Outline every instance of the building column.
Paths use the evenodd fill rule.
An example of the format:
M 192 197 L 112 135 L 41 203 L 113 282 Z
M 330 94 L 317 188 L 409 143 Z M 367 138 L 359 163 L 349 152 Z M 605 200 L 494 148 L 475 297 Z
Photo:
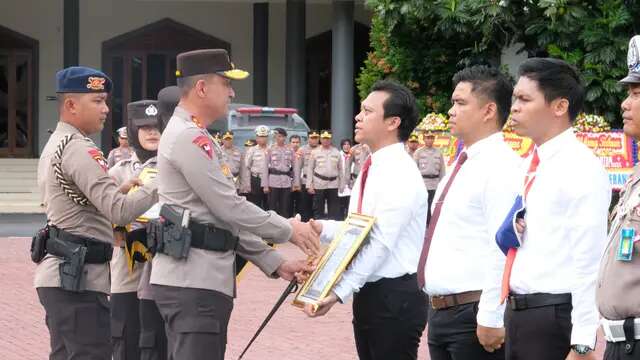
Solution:
M 269 3 L 255 3 L 253 6 L 253 67 L 253 104 L 267 106 L 268 104 L 268 53 L 269 23 Z
M 354 117 L 353 105 L 354 81 L 354 4 L 353 0 L 333 0 L 332 52 L 332 83 L 331 106 L 331 126 L 336 145 L 342 138 L 351 138 L 353 133 Z
M 306 114 L 306 61 L 305 57 L 306 49 L 306 12 L 305 0 L 287 0 L 286 17 L 286 58 L 285 62 L 286 82 L 286 106 L 298 109 L 298 112 L 304 119 Z
M 63 17 L 63 61 L 64 67 L 77 66 L 79 63 L 79 0 L 64 0 Z

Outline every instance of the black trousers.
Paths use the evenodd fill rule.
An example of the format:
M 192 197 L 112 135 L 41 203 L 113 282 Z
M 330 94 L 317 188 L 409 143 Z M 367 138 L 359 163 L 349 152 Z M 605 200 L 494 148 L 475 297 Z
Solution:
M 294 216 L 300 212 L 299 207 L 300 209 L 300 191 L 293 191 L 291 192 L 290 201 L 290 207 L 292 216 Z
M 140 325 L 140 336 L 139 343 L 141 360 L 167 360 L 167 339 L 163 320 L 155 301 L 143 299 L 140 299 L 139 303 Z
M 571 317 L 572 305 L 568 303 L 559 305 L 553 305 L 516 311 L 512 310 L 508 304 L 505 313 L 505 328 L 506 332 L 505 349 L 507 359 L 514 360 L 564 360 L 570 351 L 571 334 L 572 328 Z
M 635 340 L 632 348 L 631 352 L 627 353 L 626 347 L 626 342 L 607 342 L 603 360 L 640 360 L 640 340 Z
M 251 176 L 250 185 L 251 183 L 251 192 L 247 195 L 247 199 L 254 204 L 264 210 L 268 210 L 267 194 L 265 194 L 263 189 L 261 185 L 261 181 L 260 177 L 255 176 Z
M 152 285 L 156 303 L 166 325 L 169 359 L 174 360 L 193 359 L 224 360 L 227 341 L 227 329 L 230 316 L 233 306 L 233 298 L 216 291 L 191 288 L 183 288 L 168 286 Z
M 478 309 L 478 302 L 466 304 L 438 310 L 430 309 L 428 324 L 428 343 L 430 356 L 431 360 L 500 360 L 505 359 L 504 347 L 492 353 L 486 352 L 479 342 L 476 334 L 477 324 L 476 318 Z
M 299 205 L 297 211 L 301 216 L 302 221 L 307 222 L 313 215 L 313 203 L 314 195 L 308 193 L 306 186 L 302 184 L 299 199 Z
M 140 359 L 139 343 L 140 335 L 140 329 L 139 302 L 136 292 L 129 292 L 125 293 L 115 293 L 111 294 L 111 333 L 113 349 L 113 360 L 136 360 Z
M 324 219 L 341 220 L 345 218 L 340 218 L 340 214 L 338 196 L 338 189 L 315 189 L 315 194 L 313 200 L 313 215 L 314 219 Z M 325 201 L 329 213 L 325 215 Z
M 353 325 L 357 351 L 360 360 L 385 360 L 389 359 L 400 360 L 417 359 L 418 346 L 427 321 L 426 296 L 422 291 L 418 289 L 416 275 L 412 274 L 393 279 L 385 278 L 375 282 L 366 284 L 359 292 L 354 295 L 353 306 Z
M 427 226 L 429 225 L 431 217 L 431 209 L 432 205 L 435 195 L 436 190 L 427 190 L 428 196 L 428 207 L 427 222 Z
M 339 201 L 339 214 L 340 218 L 339 220 L 345 219 L 347 217 L 348 213 L 349 204 L 350 200 L 350 196 L 341 196 L 343 197 L 338 197 Z
M 56 288 L 42 287 L 37 289 L 39 299 L 45 310 L 46 315 L 45 320 L 50 336 L 51 351 L 49 360 L 89 359 L 96 360 L 112 360 L 112 350 L 110 334 L 109 304 L 106 294 L 90 291 L 76 293 Z
M 272 210 L 284 217 L 287 218 L 291 217 L 291 210 L 290 206 L 291 198 L 291 188 L 277 188 L 271 187 L 268 196 L 268 200 L 269 210 Z

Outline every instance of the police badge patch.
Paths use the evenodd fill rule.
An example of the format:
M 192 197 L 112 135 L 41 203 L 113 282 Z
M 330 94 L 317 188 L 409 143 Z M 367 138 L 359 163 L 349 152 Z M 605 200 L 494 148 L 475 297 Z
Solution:
M 106 172 L 108 171 L 108 164 L 101 151 L 100 151 L 96 149 L 91 149 L 89 150 L 88 151 L 89 155 L 95 160 L 102 169 Z
M 202 149 L 205 153 L 209 159 L 213 159 L 213 145 L 211 139 L 207 136 L 203 135 L 199 135 L 201 136 L 196 137 L 193 141 L 194 144 Z
M 104 83 L 105 85 L 106 79 L 102 77 L 88 77 L 88 82 L 86 86 L 87 88 L 88 89 L 96 91 L 99 90 L 104 90 L 105 88 Z

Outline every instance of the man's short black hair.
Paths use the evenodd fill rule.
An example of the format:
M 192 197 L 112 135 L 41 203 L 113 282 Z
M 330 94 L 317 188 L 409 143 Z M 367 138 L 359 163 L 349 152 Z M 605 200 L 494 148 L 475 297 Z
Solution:
M 298 135 L 294 135 L 296 134 L 292 135 L 289 137 L 289 141 L 290 141 L 295 138 L 296 139 L 301 140 L 301 137 Z
M 287 133 L 285 129 L 278 127 L 273 130 L 274 132 L 275 133 L 286 137 L 287 135 Z
M 349 143 L 347 144 L 352 145 L 352 143 L 351 139 L 345 138 L 340 141 L 340 146 L 342 147 L 345 143 Z
M 471 84 L 473 93 L 484 97 L 490 102 L 496 103 L 498 119 L 500 127 L 504 126 L 509 116 L 512 100 L 513 86 L 510 80 L 498 69 L 483 65 L 475 65 L 470 67 L 465 68 L 454 75 L 453 80 L 454 89 L 460 82 L 467 82 Z
M 408 88 L 393 80 L 378 80 L 373 86 L 371 91 L 382 91 L 389 95 L 383 104 L 384 116 L 386 118 L 396 116 L 402 119 L 398 128 L 398 137 L 401 142 L 407 141 L 410 134 L 416 126 L 418 118 L 418 112 L 414 95 Z
M 585 91 L 581 81 L 580 76 L 576 68 L 562 60 L 551 58 L 529 58 L 520 65 L 518 75 L 526 77 L 537 82 L 538 87 L 543 94 L 547 103 L 559 98 L 567 99 L 569 103 L 569 118 L 573 122 L 583 107 L 584 103 Z

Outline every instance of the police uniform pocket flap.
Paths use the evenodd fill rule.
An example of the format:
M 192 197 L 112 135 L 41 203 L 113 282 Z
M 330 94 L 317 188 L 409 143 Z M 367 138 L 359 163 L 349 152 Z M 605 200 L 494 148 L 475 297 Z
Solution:
M 220 322 L 216 319 L 212 317 L 195 316 L 193 317 L 176 318 L 173 325 L 174 331 L 181 333 L 220 333 L 221 329 Z
M 144 331 L 140 333 L 139 342 L 139 347 L 142 348 L 154 348 L 156 343 L 156 332 L 152 330 L 150 331 Z
M 123 320 L 119 319 L 116 319 L 112 317 L 110 320 L 111 336 L 115 338 L 121 338 L 123 337 L 125 325 Z

